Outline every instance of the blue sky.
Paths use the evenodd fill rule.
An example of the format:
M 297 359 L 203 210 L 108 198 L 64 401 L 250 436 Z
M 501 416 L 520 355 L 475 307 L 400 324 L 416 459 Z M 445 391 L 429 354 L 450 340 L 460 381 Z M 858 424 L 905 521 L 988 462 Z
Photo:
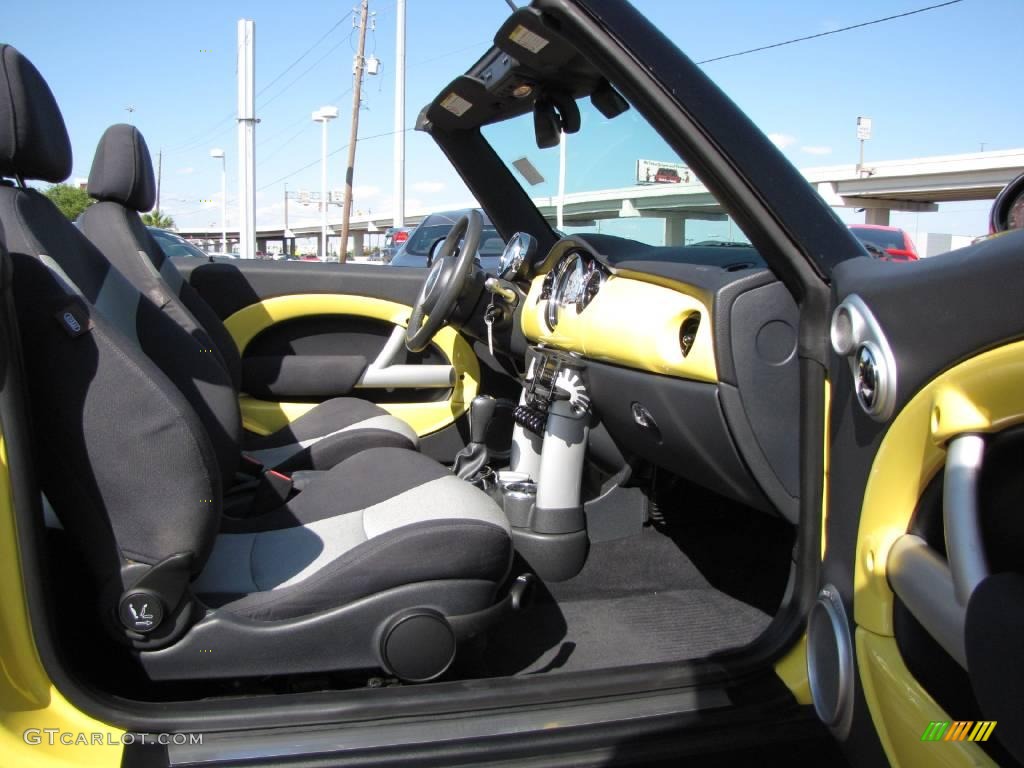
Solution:
M 243 17 L 255 19 L 257 34 L 257 224 L 280 222 L 283 188 L 319 190 L 320 133 L 309 114 L 322 104 L 337 104 L 342 117 L 330 125 L 329 187 L 341 187 L 351 101 L 351 63 L 356 40 L 348 18 L 351 4 L 313 0 L 289 3 L 181 0 L 162 4 L 108 0 L 101 3 L 37 0 L 6 9 L 3 39 L 27 53 L 48 80 L 64 112 L 73 143 L 76 177 L 86 177 L 97 139 L 107 125 L 131 119 L 141 129 L 154 153 L 163 147 L 162 207 L 185 226 L 219 225 L 219 191 L 221 165 L 207 154 L 216 145 L 227 150 L 229 204 L 236 200 L 235 65 L 236 21 Z M 868 161 L 1013 147 L 1024 146 L 1024 111 L 1012 76 L 1020 62 L 1019 31 L 1024 23 L 1024 3 L 1019 0 L 965 0 L 955 5 L 895 21 L 707 65 L 705 70 L 800 167 L 856 161 L 855 118 L 860 113 L 874 118 L 874 137 L 867 146 Z M 712 3 L 683 0 L 637 0 L 636 5 L 692 58 L 700 60 L 931 5 L 929 0 L 875 0 L 815 2 L 808 0 L 718 0 Z M 408 0 L 407 98 L 406 125 L 411 126 L 420 107 L 481 54 L 509 10 L 504 0 Z M 382 59 L 382 73 L 365 81 L 360 137 L 392 132 L 395 16 L 393 0 L 370 0 L 377 30 L 368 35 L 367 53 Z M 438 208 L 468 200 L 466 191 L 427 136 L 407 133 L 407 209 Z M 387 215 L 391 207 L 391 136 L 362 139 L 358 145 L 355 209 Z M 912 228 L 976 235 L 985 229 L 986 203 L 951 203 L 935 214 L 896 214 L 893 223 Z M 277 82 L 270 82 L 324 33 L 324 40 Z M 315 211 L 291 205 L 291 221 L 316 220 Z

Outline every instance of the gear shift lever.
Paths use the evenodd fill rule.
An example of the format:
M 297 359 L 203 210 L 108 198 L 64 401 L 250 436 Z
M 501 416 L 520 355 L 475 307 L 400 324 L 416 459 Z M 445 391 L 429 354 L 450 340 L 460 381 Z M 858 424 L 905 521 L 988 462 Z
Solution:
M 488 461 L 488 452 L 486 444 L 487 431 L 495 412 L 497 403 L 494 397 L 486 395 L 477 395 L 470 404 L 470 441 L 466 447 L 456 455 L 452 471 L 460 478 L 470 480 L 486 466 Z

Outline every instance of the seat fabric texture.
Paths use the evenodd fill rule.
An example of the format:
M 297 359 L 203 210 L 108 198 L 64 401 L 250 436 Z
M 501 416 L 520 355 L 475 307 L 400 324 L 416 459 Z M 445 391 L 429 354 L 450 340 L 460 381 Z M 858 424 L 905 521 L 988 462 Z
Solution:
M 509 526 L 502 510 L 486 496 L 428 457 L 396 447 L 365 450 L 317 477 L 310 488 L 285 505 L 262 516 L 226 522 L 214 543 L 212 553 L 194 588 L 204 601 L 237 615 L 266 620 L 283 619 L 320 611 L 401 585 L 442 578 L 479 579 L 500 583 L 510 570 Z
M 486 612 L 507 575 L 513 552 L 503 510 L 485 493 L 456 479 L 436 462 L 410 449 L 390 447 L 362 451 L 314 478 L 302 494 L 263 515 L 222 520 L 223 474 L 233 471 L 221 450 L 228 427 L 202 408 L 208 388 L 232 389 L 225 370 L 208 354 L 181 376 L 148 346 L 159 342 L 186 357 L 195 339 L 137 291 L 67 222 L 46 198 L 23 186 L 23 179 L 64 177 L 72 166 L 62 119 L 48 87 L 33 66 L 12 47 L 0 44 L 0 176 L 18 179 L 18 185 L 0 178 L 0 270 L 10 269 L 30 407 L 36 465 L 43 490 L 86 566 L 82 576 L 95 592 L 98 612 L 124 652 L 135 654 L 145 670 L 158 669 L 163 678 L 195 678 L 196 654 L 190 642 L 245 637 L 245 644 L 227 649 L 233 676 L 267 675 L 295 670 L 362 669 L 376 660 L 380 629 L 410 612 L 448 604 L 463 612 Z M 150 636 L 122 629 L 116 620 L 120 598 L 164 562 L 177 566 L 170 574 L 184 574 L 183 593 L 159 589 L 158 598 L 175 595 Z M 348 625 L 341 644 L 328 618 L 344 615 L 377 616 L 370 623 Z M 300 664 L 280 651 L 295 643 L 304 649 Z M 224 675 L 220 658 L 206 667 L 208 676 Z M 139 319 L 152 314 L 152 332 Z

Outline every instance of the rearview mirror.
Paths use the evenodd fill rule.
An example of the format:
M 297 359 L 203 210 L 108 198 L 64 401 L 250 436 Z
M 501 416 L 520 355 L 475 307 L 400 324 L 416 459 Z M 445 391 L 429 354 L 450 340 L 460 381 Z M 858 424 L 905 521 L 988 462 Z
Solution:
M 571 95 L 553 92 L 548 92 L 537 96 L 534 105 L 534 124 L 537 146 L 542 149 L 557 146 L 560 140 L 560 133 L 574 133 L 579 131 L 581 122 L 580 110 Z

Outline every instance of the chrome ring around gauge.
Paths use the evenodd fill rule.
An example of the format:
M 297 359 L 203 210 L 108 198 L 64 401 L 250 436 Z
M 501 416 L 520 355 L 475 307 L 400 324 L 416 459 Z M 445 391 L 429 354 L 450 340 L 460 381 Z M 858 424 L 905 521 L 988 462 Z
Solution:
M 548 302 L 545 318 L 550 329 L 554 329 L 558 323 L 560 310 L 564 307 L 575 306 L 582 289 L 585 272 L 584 264 L 580 255 L 575 253 L 566 257 L 558 266 L 551 297 Z
M 590 267 L 585 275 L 581 292 L 576 304 L 577 312 L 582 312 L 593 300 L 596 296 L 604 282 L 605 276 L 601 270 L 595 263 L 591 262 Z
M 503 250 L 499 263 L 499 277 L 508 280 L 514 279 L 522 273 L 524 265 L 531 261 L 537 249 L 537 240 L 529 233 L 518 232 L 511 237 Z

